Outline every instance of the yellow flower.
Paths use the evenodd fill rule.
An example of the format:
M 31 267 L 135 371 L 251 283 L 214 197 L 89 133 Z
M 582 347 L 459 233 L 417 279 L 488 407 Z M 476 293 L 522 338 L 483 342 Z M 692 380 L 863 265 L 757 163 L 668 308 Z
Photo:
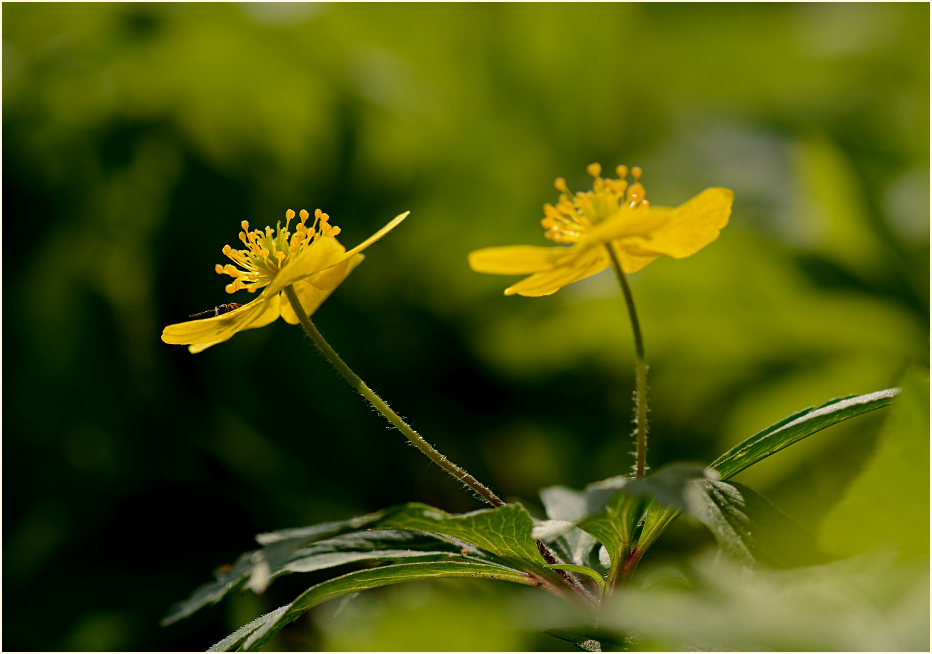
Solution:
M 610 247 L 618 259 L 624 272 L 631 273 L 641 269 L 658 257 L 684 258 L 693 254 L 717 238 L 721 229 L 726 226 L 731 212 L 733 192 L 725 188 L 708 188 L 677 208 L 652 207 L 646 199 L 644 186 L 640 182 L 641 168 L 631 168 L 632 183 L 628 181 L 628 169 L 624 165 L 616 168 L 618 178 L 602 178 L 600 164 L 590 164 L 586 170 L 594 179 L 593 190 L 572 194 L 561 177 L 554 184 L 560 195 L 556 205 L 545 204 L 542 224 L 547 238 L 563 246 L 549 247 L 522 245 L 485 248 L 469 253 L 469 264 L 475 272 L 498 274 L 531 274 L 505 290 L 506 295 L 517 294 L 532 297 L 552 294 L 564 286 L 602 271 L 611 264 Z
M 190 345 L 189 351 L 195 353 L 227 340 L 239 331 L 265 326 L 281 316 L 289 324 L 297 324 L 299 320 L 284 294 L 284 289 L 292 284 L 305 312 L 310 316 L 364 258 L 360 252 L 382 237 L 406 218 L 409 212 L 401 214 L 356 247 L 348 251 L 336 240 L 341 228 L 329 225 L 329 216 L 317 209 L 313 224 L 306 225 L 310 213 L 302 209 L 293 234 L 288 229 L 295 212 L 289 209 L 286 213 L 286 223 L 283 229 L 279 221 L 275 230 L 270 227 L 249 231 L 248 221 L 241 222 L 242 230 L 238 236 L 246 248 L 238 251 L 225 244 L 222 253 L 236 264 L 216 265 L 216 273 L 230 275 L 234 280 L 224 288 L 228 294 L 244 289 L 251 293 L 264 288 L 257 298 L 222 315 L 170 325 L 163 330 L 162 339 L 165 343 Z

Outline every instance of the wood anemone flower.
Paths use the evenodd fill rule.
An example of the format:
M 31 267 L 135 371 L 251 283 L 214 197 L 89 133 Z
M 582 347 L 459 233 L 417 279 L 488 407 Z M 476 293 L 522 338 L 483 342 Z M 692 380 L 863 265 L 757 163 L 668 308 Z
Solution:
M 560 193 L 557 203 L 545 205 L 542 223 L 547 238 L 561 245 L 557 247 L 521 245 L 485 248 L 469 253 L 469 265 L 476 272 L 496 274 L 531 274 L 505 290 L 506 296 L 515 294 L 532 297 L 549 295 L 569 284 L 602 271 L 611 264 L 611 248 L 625 273 L 637 272 L 661 255 L 678 259 L 690 256 L 716 239 L 728 222 L 733 200 L 733 191 L 725 188 L 708 188 L 677 208 L 653 207 L 646 199 L 644 186 L 640 183 L 641 169 L 636 167 L 630 170 L 632 181 L 628 181 L 629 169 L 625 166 L 616 167 L 617 178 L 602 178 L 600 164 L 591 164 L 586 170 L 594 179 L 593 190 L 572 194 L 562 178 L 555 180 L 555 187 Z
M 290 324 L 298 324 L 298 318 L 284 294 L 284 288 L 293 286 L 304 310 L 309 317 L 363 259 L 362 251 L 381 238 L 408 216 L 409 212 L 401 214 L 360 244 L 348 251 L 336 240 L 341 228 L 330 225 L 329 216 L 317 209 L 313 224 L 306 225 L 310 213 L 302 209 L 293 234 L 288 229 L 296 213 L 289 209 L 286 213 L 286 222 L 284 229 L 279 222 L 274 230 L 270 227 L 250 231 L 248 221 L 243 221 L 239 237 L 246 249 L 235 250 L 227 244 L 222 251 L 234 264 L 216 265 L 216 273 L 230 275 L 234 280 L 224 289 L 230 294 L 242 289 L 252 293 L 264 289 L 255 299 L 233 310 L 214 317 L 169 325 L 163 331 L 161 338 L 165 343 L 189 345 L 189 352 L 196 353 L 227 340 L 241 330 L 263 327 L 281 317 Z

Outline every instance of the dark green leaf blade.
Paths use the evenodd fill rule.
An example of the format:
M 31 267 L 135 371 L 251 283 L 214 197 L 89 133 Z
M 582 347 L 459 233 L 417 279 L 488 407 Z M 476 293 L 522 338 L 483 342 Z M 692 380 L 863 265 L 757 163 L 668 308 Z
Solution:
M 745 486 L 733 483 L 707 480 L 698 480 L 691 483 L 687 495 L 687 512 L 708 527 L 723 550 L 745 565 L 765 564 L 772 567 L 790 567 L 823 563 L 828 559 L 821 552 L 813 535 L 759 494 Z
M 308 589 L 293 602 L 276 610 L 245 627 L 213 646 L 210 651 L 227 651 L 234 648 L 253 651 L 259 648 L 285 626 L 318 604 L 343 595 L 382 586 L 429 579 L 462 577 L 498 580 L 534 586 L 536 581 L 526 574 L 498 565 L 477 561 L 453 560 L 410 563 L 403 563 L 353 572 L 321 583 Z
M 309 572 L 356 563 L 395 561 L 406 558 L 445 554 L 449 556 L 461 554 L 462 544 L 430 534 L 385 530 L 368 530 L 345 534 L 314 542 L 318 536 L 332 534 L 332 529 L 307 528 L 300 530 L 288 530 L 293 536 L 269 539 L 267 547 L 241 555 L 230 570 L 216 573 L 214 580 L 201 586 L 187 599 L 173 606 L 163 621 L 164 626 L 186 617 L 208 604 L 216 603 L 231 590 L 245 583 L 255 592 L 262 592 L 271 580 L 284 574 Z M 473 558 L 483 558 L 483 552 L 476 550 L 469 552 Z M 346 521 L 344 525 L 351 525 L 353 521 Z
M 899 392 L 899 388 L 892 388 L 864 395 L 852 396 L 832 400 L 818 407 L 809 408 L 796 413 L 752 436 L 728 451 L 710 464 L 722 474 L 722 480 L 726 480 L 776 452 L 825 428 L 842 421 L 891 404 L 894 398 Z

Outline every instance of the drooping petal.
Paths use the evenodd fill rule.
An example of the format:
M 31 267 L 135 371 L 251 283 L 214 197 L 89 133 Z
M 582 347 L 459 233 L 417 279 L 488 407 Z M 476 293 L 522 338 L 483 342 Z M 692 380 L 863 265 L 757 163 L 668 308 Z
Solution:
M 639 256 L 667 256 L 678 259 L 690 256 L 716 239 L 721 231 L 728 223 L 734 195 L 730 189 L 710 187 L 674 210 L 670 220 L 651 233 L 644 241 L 631 242 L 631 246 L 627 251 L 631 254 Z
M 410 212 L 406 212 L 396 217 L 377 232 L 352 249 L 348 251 L 333 237 L 326 237 L 320 238 L 292 261 L 273 279 L 269 286 L 272 292 L 278 293 L 287 286 L 307 279 L 333 266 L 337 266 L 348 260 L 353 259 L 360 252 L 380 239 L 406 218 Z M 353 266 L 358 265 L 360 258 Z
M 341 262 L 307 279 L 294 284 L 295 291 L 303 308 L 308 316 L 312 315 L 326 299 L 344 280 L 349 274 L 365 257 L 361 254 L 357 254 L 352 257 Z M 298 324 L 299 320 L 287 297 L 280 293 L 281 303 L 281 314 L 283 319 L 290 324 Z
M 611 263 L 606 249 L 602 247 L 590 247 L 581 249 L 574 249 L 576 256 L 571 259 L 552 269 L 537 273 L 518 282 L 505 290 L 506 295 L 517 294 L 528 297 L 537 297 L 551 294 L 569 284 L 602 271 Z
M 280 314 L 278 296 L 263 292 L 259 297 L 233 311 L 219 316 L 179 323 L 167 326 L 163 331 L 161 338 L 165 343 L 190 345 L 189 350 L 193 353 L 199 352 L 215 344 L 228 340 L 239 331 L 264 326 L 277 319 Z
M 361 243 L 347 252 L 346 257 L 350 257 L 362 251 L 374 243 L 379 240 L 400 223 L 411 213 L 408 211 L 397 216 L 391 221 L 378 231 Z
M 548 247 L 523 245 L 484 248 L 471 252 L 468 256 L 468 263 L 472 270 L 482 273 L 501 274 L 528 274 L 543 271 L 553 267 L 561 258 L 569 253 L 570 248 L 562 247 Z
M 346 250 L 334 237 L 321 237 L 303 251 L 279 271 L 267 287 L 266 292 L 277 295 L 287 286 L 306 279 L 330 267 L 338 264 L 345 258 Z

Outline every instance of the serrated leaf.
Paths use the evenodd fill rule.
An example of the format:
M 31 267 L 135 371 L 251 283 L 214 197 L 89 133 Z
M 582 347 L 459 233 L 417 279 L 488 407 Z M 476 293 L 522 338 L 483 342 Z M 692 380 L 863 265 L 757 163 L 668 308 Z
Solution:
M 386 510 L 384 517 L 372 526 L 380 528 L 413 530 L 452 537 L 472 544 L 483 550 L 499 557 L 510 565 L 526 571 L 545 571 L 546 562 L 540 553 L 532 533 L 534 525 L 531 517 L 524 508 L 517 504 L 510 504 L 491 509 L 485 509 L 463 514 L 450 514 L 425 504 L 411 503 Z
M 850 396 L 833 400 L 818 407 L 810 408 L 800 411 L 761 431 L 737 445 L 714 461 L 710 465 L 721 473 L 722 480 L 726 480 L 776 452 L 836 423 L 891 404 L 894 398 L 899 392 L 899 388 L 892 388 L 865 395 Z
M 251 651 L 259 648 L 285 626 L 322 602 L 347 594 L 382 586 L 428 579 L 462 577 L 479 578 L 506 581 L 527 585 L 537 585 L 536 581 L 527 575 L 502 566 L 476 561 L 457 560 L 410 563 L 403 563 L 353 572 L 321 583 L 302 593 L 295 601 L 268 614 L 232 634 L 212 647 L 210 651 L 228 651 L 234 648 Z

